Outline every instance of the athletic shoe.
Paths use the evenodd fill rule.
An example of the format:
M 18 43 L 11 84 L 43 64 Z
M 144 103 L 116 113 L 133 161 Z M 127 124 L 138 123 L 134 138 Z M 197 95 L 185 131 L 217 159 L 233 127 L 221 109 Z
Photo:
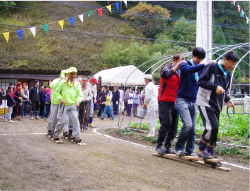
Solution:
M 206 161 L 206 159 L 210 159 L 214 158 L 212 154 L 207 152 L 207 150 L 201 151 L 199 149 L 198 154 L 198 156 L 204 158 Z
M 101 117 L 99 119 L 103 120 L 105 119 Z
M 175 154 L 179 156 L 184 152 L 182 151 L 175 151 Z
M 190 153 L 192 154 L 186 154 L 186 156 L 188 156 L 199 157 L 194 153 Z
M 7 122 L 15 122 L 11 120 L 10 120 Z
M 5 118 L 3 118 L 6 123 L 7 121 L 7 119 Z
M 34 120 L 34 117 L 29 118 L 32 120 Z

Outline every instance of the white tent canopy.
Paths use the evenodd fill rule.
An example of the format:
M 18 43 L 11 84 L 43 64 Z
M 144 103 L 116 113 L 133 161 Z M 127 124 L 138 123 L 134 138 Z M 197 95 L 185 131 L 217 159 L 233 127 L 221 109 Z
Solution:
M 126 85 L 126 86 L 133 85 L 133 86 L 138 85 L 145 85 L 144 78 L 145 74 L 134 66 L 135 65 L 129 65 L 127 66 L 117 67 L 109 69 L 103 70 L 94 75 L 95 78 L 102 77 L 102 84 L 100 85 L 106 85 L 113 86 L 117 85 L 120 86 L 124 86 L 126 81 Z M 129 79 L 128 77 L 129 75 Z

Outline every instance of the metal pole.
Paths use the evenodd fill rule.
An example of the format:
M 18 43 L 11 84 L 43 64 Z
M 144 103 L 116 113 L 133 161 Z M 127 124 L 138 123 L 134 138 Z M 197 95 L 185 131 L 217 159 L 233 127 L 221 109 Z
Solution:
M 246 138 L 245 147 L 247 145 L 247 141 L 249 134 L 250 122 L 250 116 L 249 119 L 249 124 Z

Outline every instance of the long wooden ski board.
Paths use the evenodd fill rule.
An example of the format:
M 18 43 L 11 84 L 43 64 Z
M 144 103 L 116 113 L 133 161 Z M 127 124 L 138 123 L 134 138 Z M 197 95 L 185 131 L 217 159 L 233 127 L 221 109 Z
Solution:
M 173 159 L 177 159 L 186 160 L 188 161 L 197 163 L 205 166 L 213 168 L 211 164 L 204 163 L 203 158 L 199 157 L 189 156 L 182 156 L 181 158 L 175 154 L 164 154 L 162 157 L 164 158 Z M 232 169 L 220 166 L 218 167 L 213 167 L 216 169 L 225 171 L 229 171 Z M 222 161 L 219 159 L 215 158 L 213 159 L 207 159 L 207 162 L 210 163 L 214 162 L 214 163 Z M 155 153 L 151 155 L 156 156 L 161 157 L 159 153 Z
M 58 144 L 63 144 L 63 141 L 59 140 L 60 141 L 54 141 L 53 137 L 52 139 L 51 136 L 46 135 L 48 138 Z
M 84 142 L 80 143 L 73 142 L 73 140 L 69 140 L 68 137 L 64 137 L 65 139 L 72 143 L 76 144 L 80 146 L 86 146 L 86 143 L 82 143 Z

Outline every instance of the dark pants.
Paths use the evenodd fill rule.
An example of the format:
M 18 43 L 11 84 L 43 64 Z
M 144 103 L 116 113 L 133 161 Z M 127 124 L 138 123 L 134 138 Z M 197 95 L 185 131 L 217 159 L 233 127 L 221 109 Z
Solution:
M 131 112 L 132 104 L 127 104 L 127 116 L 130 116 L 131 114 Z
M 127 110 L 128 106 L 128 102 L 124 101 L 124 111 Z
M 44 109 L 44 105 L 45 103 L 44 102 L 40 102 L 40 112 L 39 116 L 44 117 L 45 116 L 44 113 L 45 113 Z
M 133 107 L 133 113 L 135 117 L 137 114 L 137 108 L 139 104 L 135 104 L 134 102 Z
M 215 147 L 216 145 L 218 131 L 219 123 L 219 117 L 220 113 L 215 109 L 212 107 L 201 106 L 197 107 L 199 108 L 202 120 L 205 127 L 205 129 L 202 135 L 202 140 L 211 146 Z
M 50 111 L 50 105 L 52 104 L 46 104 L 45 102 L 45 108 L 44 106 L 45 110 L 45 116 L 43 117 L 48 118 Z
M 104 110 L 105 106 L 105 105 L 106 104 L 101 104 L 101 107 L 97 115 L 99 118 Z M 110 115 L 108 111 L 107 112 L 108 117 L 110 117 Z
M 13 111 L 13 116 L 11 117 L 15 118 L 16 116 L 19 117 L 21 113 L 21 108 L 20 103 L 16 102 L 16 106 L 15 104 Z
M 118 115 L 119 109 L 118 111 L 119 102 L 119 100 L 117 105 L 116 102 L 117 101 L 113 101 L 113 108 L 114 116 Z
M 161 147 L 163 142 L 165 141 L 165 149 L 169 150 L 170 149 L 175 136 L 177 131 L 179 114 L 175 108 L 175 104 L 172 102 L 166 102 L 158 101 L 160 128 L 158 132 L 157 144 L 157 148 Z
M 81 130 L 85 128 L 87 126 L 88 120 L 89 103 L 90 102 L 83 101 L 80 103 L 79 112 L 79 116 L 80 128 Z
M 27 110 L 29 101 L 28 103 L 27 101 L 22 103 L 21 116 L 26 116 L 27 114 Z

